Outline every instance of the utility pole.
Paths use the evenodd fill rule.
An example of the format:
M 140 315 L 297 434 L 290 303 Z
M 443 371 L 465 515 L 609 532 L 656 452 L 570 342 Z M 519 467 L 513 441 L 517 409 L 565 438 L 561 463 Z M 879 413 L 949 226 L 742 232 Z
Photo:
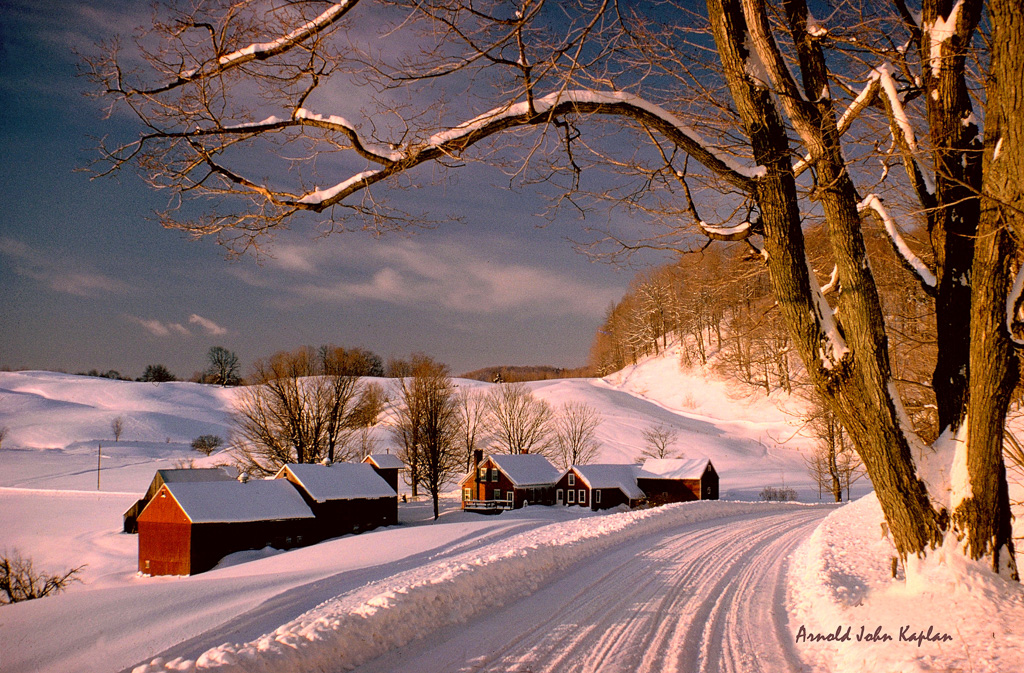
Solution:
M 97 490 L 100 491 L 101 455 L 101 443 L 98 442 L 97 463 Z

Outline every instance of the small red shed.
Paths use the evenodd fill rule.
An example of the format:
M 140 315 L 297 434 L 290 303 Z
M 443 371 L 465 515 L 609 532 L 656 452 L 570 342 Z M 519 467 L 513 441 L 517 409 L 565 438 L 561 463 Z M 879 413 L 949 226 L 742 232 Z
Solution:
M 522 507 L 529 504 L 554 504 L 554 486 L 559 476 L 558 470 L 544 457 L 538 454 L 495 454 L 476 464 L 475 468 L 461 481 L 463 509 L 477 511 L 497 511 Z
M 651 502 L 660 504 L 698 500 L 717 500 L 719 496 L 719 476 L 708 458 L 694 458 L 692 459 L 648 459 L 643 465 L 638 475 L 637 483 Z
M 377 527 L 397 524 L 397 494 L 369 463 L 337 463 L 329 466 L 318 464 L 289 464 L 282 467 L 274 478 L 286 480 L 295 486 L 316 517 L 316 539 L 321 540 L 371 529 Z
M 590 465 L 573 466 L 562 474 L 555 488 L 555 503 L 561 505 L 587 506 L 594 510 L 607 509 L 621 505 L 635 507 L 645 498 L 645 494 L 637 484 L 638 466 L 627 464 L 596 464 Z
M 399 472 L 407 468 L 403 460 L 393 454 L 388 453 L 384 454 L 372 454 L 365 457 L 362 462 L 369 464 L 374 467 L 377 472 L 392 488 L 397 495 L 399 484 Z
M 129 508 L 123 515 L 124 522 L 123 527 L 124 532 L 132 534 L 137 533 L 137 517 L 159 490 L 164 483 L 171 482 L 188 482 L 229 481 L 237 478 L 228 471 L 234 469 L 227 466 L 219 466 L 210 468 L 165 469 L 157 470 L 145 495 Z
M 313 513 L 293 485 L 281 480 L 260 480 L 242 483 L 233 480 L 206 482 L 165 482 L 138 516 L 139 552 L 139 572 L 149 575 L 187 575 L 199 573 L 214 567 L 221 558 L 233 552 L 266 547 L 289 548 L 307 543 L 315 531 Z

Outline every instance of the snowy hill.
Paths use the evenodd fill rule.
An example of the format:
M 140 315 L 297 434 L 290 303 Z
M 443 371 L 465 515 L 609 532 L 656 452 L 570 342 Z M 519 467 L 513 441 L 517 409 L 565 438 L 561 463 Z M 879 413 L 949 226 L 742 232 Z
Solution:
M 710 602 L 692 605 L 688 588 L 658 590 L 653 600 L 683 597 L 686 613 L 661 615 L 673 626 L 689 613 L 704 615 L 687 637 L 722 645 L 735 639 L 736 610 L 767 609 L 789 652 L 798 624 L 822 634 L 842 624 L 879 626 L 895 634 L 904 621 L 955 635 L 953 643 L 858 643 L 855 647 L 796 643 L 800 658 L 815 671 L 936 670 L 1008 671 L 1024 669 L 1024 656 L 1016 646 L 1024 635 L 1024 594 L 1020 587 L 970 567 L 936 567 L 934 586 L 906 586 L 888 577 L 889 540 L 878 537 L 881 512 L 871 496 L 822 518 L 834 508 L 752 502 L 764 485 L 793 487 L 804 501 L 817 501 L 800 452 L 810 445 L 785 407 L 797 402 L 736 388 L 710 374 L 679 371 L 677 351 L 671 349 L 606 378 L 541 381 L 529 384 L 536 394 L 556 406 L 572 400 L 591 404 L 602 416 L 600 462 L 629 463 L 641 452 L 643 429 L 659 423 L 679 429 L 678 447 L 689 457 L 709 456 L 720 471 L 722 498 L 749 502 L 700 502 L 635 512 L 596 514 L 582 508 L 532 507 L 491 517 L 459 512 L 457 493 L 444 498 L 441 520 L 432 522 L 425 502 L 401 504 L 399 525 L 286 552 L 268 549 L 231 555 L 212 571 L 192 577 L 144 577 L 137 575 L 137 538 L 121 533 L 121 513 L 144 491 L 155 470 L 193 457 L 200 466 L 226 461 L 222 453 L 206 458 L 189 449 L 190 440 L 201 434 L 230 435 L 230 409 L 236 390 L 186 383 L 134 383 L 43 372 L 0 372 L 0 426 L 10 428 L 0 455 L 0 550 L 18 549 L 46 571 L 86 564 L 79 583 L 60 596 L 0 607 L 0 648 L 4 673 L 120 670 L 150 661 L 144 670 L 299 670 L 356 666 L 411 642 L 469 629 L 480 614 L 499 643 L 510 627 L 502 611 L 525 595 L 553 605 L 586 597 L 597 577 L 616 577 L 601 568 L 602 553 L 615 555 L 625 567 L 659 562 L 645 577 L 688 577 L 700 587 L 700 568 L 731 568 L 727 550 L 746 545 L 747 557 L 785 568 L 792 553 L 789 575 L 773 588 L 722 602 L 721 590 L 737 586 L 733 578 L 703 589 Z M 647 627 L 633 640 L 614 637 L 614 657 L 637 662 L 648 655 Z M 613 599 L 634 615 L 660 616 L 662 610 L 618 600 L 633 589 L 622 584 Z M 677 563 L 660 548 L 669 538 L 690 549 L 691 560 Z M 456 664 L 466 658 L 462 646 L 431 645 Z M 576 630 L 607 641 L 599 626 L 580 622 Z M 115 444 L 110 422 L 124 418 L 124 436 Z M 749 579 L 763 576 L 762 570 L 728 570 Z M 367 670 L 393 670 L 386 655 Z M 565 670 L 557 657 L 535 670 Z M 493 384 L 459 379 L 458 385 L 486 389 Z M 101 491 L 96 490 L 97 451 L 101 451 Z M 383 448 L 390 440 L 384 427 L 377 429 Z M 787 552 L 764 553 L 771 543 Z M 419 665 L 414 670 L 455 670 Z M 672 657 L 693 654 L 669 648 Z M 786 538 L 771 537 L 787 526 Z
M 176 461 L 194 459 L 199 466 L 228 461 L 227 456 L 204 457 L 190 449 L 190 441 L 201 434 L 214 434 L 227 439 L 230 434 L 230 412 L 236 389 L 189 383 L 140 383 L 34 371 L 26 372 L 0 372 L 0 427 L 9 427 L 0 461 L 0 486 L 84 490 L 96 490 L 97 451 L 102 451 L 101 491 L 142 492 L 156 469 L 172 467 Z M 778 445 L 795 434 L 798 422 L 761 393 L 731 388 L 726 382 L 697 373 L 680 371 L 677 351 L 672 349 L 604 379 L 570 379 L 539 381 L 528 384 L 537 396 L 556 407 L 569 401 L 586 402 L 604 419 L 596 435 L 602 446 L 596 462 L 633 463 L 644 446 L 642 431 L 657 424 L 679 429 L 678 442 L 673 446 L 687 457 L 710 457 L 721 476 L 722 498 L 753 500 L 764 486 L 787 486 L 795 489 L 801 501 L 816 501 L 818 494 L 808 475 L 800 451 L 808 443 L 802 436 Z M 115 443 L 110 423 L 117 417 L 124 418 L 124 435 Z M 383 426 L 375 432 L 382 449 L 394 442 Z M 493 384 L 457 379 L 457 385 L 488 390 Z M 393 386 L 394 382 L 381 378 L 383 384 Z

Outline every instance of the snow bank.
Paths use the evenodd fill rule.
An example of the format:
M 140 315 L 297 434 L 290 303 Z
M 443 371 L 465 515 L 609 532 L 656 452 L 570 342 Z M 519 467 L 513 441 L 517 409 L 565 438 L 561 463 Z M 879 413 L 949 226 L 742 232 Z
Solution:
M 165 671 L 283 672 L 321 670 L 348 670 L 447 625 L 465 622 L 475 615 L 534 593 L 561 570 L 588 556 L 627 540 L 687 523 L 772 509 L 771 504 L 705 501 L 588 518 L 554 524 L 506 538 L 482 548 L 412 569 L 328 600 L 272 632 L 247 643 L 228 643 L 208 650 L 194 661 L 155 659 L 134 669 L 134 673 Z
M 830 514 L 794 555 L 790 571 L 789 613 L 796 647 L 803 659 L 823 670 L 839 673 L 873 673 L 877 671 L 971 671 L 975 673 L 1024 671 L 1024 654 L 1020 647 L 1020 625 L 1024 623 L 1024 589 L 973 565 L 958 554 L 933 553 L 926 567 L 915 568 L 914 581 L 905 583 L 902 567 L 894 580 L 891 575 L 891 558 L 896 551 L 882 529 L 883 516 L 875 495 L 869 495 Z

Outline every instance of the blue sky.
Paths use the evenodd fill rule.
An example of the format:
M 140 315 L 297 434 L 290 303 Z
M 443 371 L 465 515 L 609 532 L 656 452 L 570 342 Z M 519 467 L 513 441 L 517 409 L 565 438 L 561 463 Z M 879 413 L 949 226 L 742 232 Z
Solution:
M 245 365 L 276 350 L 327 343 L 368 348 L 387 358 L 421 350 L 451 365 L 456 372 L 497 364 L 544 364 L 569 367 L 584 364 L 593 335 L 609 303 L 621 297 L 634 271 L 588 261 L 566 239 L 581 237 L 580 222 L 568 217 L 550 223 L 539 215 L 546 204 L 528 194 L 508 192 L 500 173 L 471 167 L 446 186 L 418 190 L 414 197 L 423 211 L 459 214 L 464 220 L 407 236 L 348 233 L 318 239 L 314 222 L 277 237 L 265 259 L 226 260 L 222 249 L 209 240 L 192 241 L 155 223 L 153 213 L 166 205 L 166 196 L 149 189 L 135 173 L 94 181 L 86 171 L 99 137 L 125 134 L 124 120 L 104 120 L 100 101 L 83 96 L 90 83 L 75 76 L 78 60 L 73 51 L 89 51 L 97 39 L 128 33 L 148 18 L 149 6 L 129 2 L 43 3 L 1 0 L 0 9 L 0 92 L 0 295 L 0 367 L 78 370 L 113 368 L 137 377 L 147 364 L 162 363 L 184 378 L 204 367 L 207 348 L 219 344 L 237 352 Z

